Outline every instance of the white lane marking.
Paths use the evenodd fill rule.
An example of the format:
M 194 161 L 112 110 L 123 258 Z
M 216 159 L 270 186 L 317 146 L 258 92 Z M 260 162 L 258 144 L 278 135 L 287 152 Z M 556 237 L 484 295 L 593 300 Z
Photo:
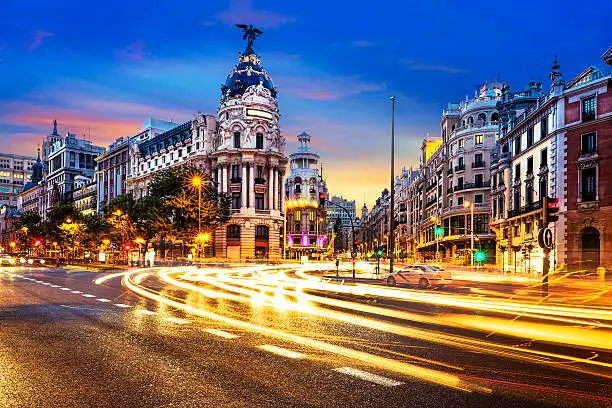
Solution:
M 296 359 L 304 357 L 304 354 L 283 348 L 272 345 L 271 345 L 265 344 L 267 345 L 261 345 L 257 347 L 259 348 L 275 354 L 290 358 Z
M 82 294 L 83 297 L 91 298 L 95 297 L 95 295 L 87 294 Z
M 95 300 L 97 300 L 97 301 L 105 303 L 110 302 L 112 301 L 104 298 L 99 298 Z
M 72 290 L 69 288 L 63 287 L 61 288 L 60 289 L 60 290 L 64 291 L 68 291 Z
M 113 304 L 116 306 L 122 308 L 131 308 L 132 306 L 126 304 L 120 303 L 118 304 Z
M 398 381 L 361 370 L 349 367 L 342 367 L 333 369 L 334 371 L 353 376 L 363 380 L 369 381 L 377 384 L 389 387 L 399 386 L 405 383 Z
M 83 292 L 76 290 L 75 291 L 71 291 L 71 293 L 76 294 L 80 294 Z
M 58 288 L 61 286 L 59 285 L 49 285 L 53 288 Z
M 52 285 L 50 283 L 46 282 L 40 282 L 41 284 L 46 285 Z
M 228 339 L 233 339 L 238 338 L 241 336 L 231 333 L 222 330 L 214 329 L 206 329 L 205 331 L 216 336 L 222 337 Z
M 165 320 L 174 323 L 183 325 L 192 323 L 190 321 L 178 318 L 172 317 L 167 317 L 163 319 Z
M 156 312 L 145 309 L 138 309 L 137 312 L 147 315 L 154 315 L 158 313 Z

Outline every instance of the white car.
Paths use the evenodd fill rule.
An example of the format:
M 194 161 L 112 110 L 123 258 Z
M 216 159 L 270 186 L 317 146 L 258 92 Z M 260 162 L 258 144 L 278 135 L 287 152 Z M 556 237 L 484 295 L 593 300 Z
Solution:
M 451 273 L 435 265 L 417 265 L 409 265 L 397 271 L 390 274 L 386 277 L 386 284 L 390 286 L 395 286 L 399 284 L 409 284 L 418 285 L 424 288 L 431 286 L 441 286 L 452 283 Z
M 0 265 L 5 264 L 11 265 L 15 265 L 16 261 L 15 260 L 12 256 L 4 254 L 1 254 L 0 257 Z

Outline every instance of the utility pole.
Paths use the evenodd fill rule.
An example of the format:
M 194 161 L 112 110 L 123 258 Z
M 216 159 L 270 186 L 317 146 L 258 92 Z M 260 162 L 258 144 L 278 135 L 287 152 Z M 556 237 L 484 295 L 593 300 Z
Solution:
M 391 195 L 390 200 L 390 211 L 389 220 L 390 224 L 389 241 L 389 246 L 387 249 L 389 253 L 390 249 L 389 266 L 389 273 L 393 273 L 394 249 L 394 181 L 394 120 L 395 96 L 391 96 L 392 108 L 392 115 L 391 138 L 391 158 L 390 181 L 390 191 Z

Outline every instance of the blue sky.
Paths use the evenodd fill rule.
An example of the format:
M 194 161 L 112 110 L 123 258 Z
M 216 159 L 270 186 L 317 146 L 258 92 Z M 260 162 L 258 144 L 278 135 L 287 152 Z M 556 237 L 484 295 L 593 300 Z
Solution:
M 57 118 L 61 131 L 87 135 L 103 146 L 120 136 L 136 133 L 148 116 L 185 122 L 197 111 L 216 113 L 221 85 L 245 45 L 235 23 L 253 24 L 265 32 L 255 43 L 255 49 L 278 88 L 282 130 L 292 150 L 297 134 L 305 130 L 311 134 L 313 146 L 321 155 L 330 192 L 370 204 L 389 181 L 390 95 L 396 95 L 396 168 L 418 164 L 418 146 L 427 132 L 438 136 L 441 110 L 450 102 L 472 97 L 479 83 L 501 77 L 516 91 L 532 79 L 541 79 L 546 87 L 553 56 L 558 55 L 564 77 L 569 80 L 590 65 L 603 66 L 600 56 L 612 43 L 609 28 L 612 2 L 595 0 L 580 8 L 572 1 L 517 1 L 509 3 L 479 2 L 432 2 L 259 1 L 255 0 L 150 2 L 122 1 L 89 2 L 61 0 L 4 2 L 0 16 L 0 151 L 34 155 L 41 138 L 49 132 L 52 120 Z

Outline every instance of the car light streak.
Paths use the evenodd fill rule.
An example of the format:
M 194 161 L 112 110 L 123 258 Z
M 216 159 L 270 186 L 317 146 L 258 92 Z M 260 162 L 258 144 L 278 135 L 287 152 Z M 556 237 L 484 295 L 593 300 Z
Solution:
M 132 278 L 132 273 L 123 277 L 123 283 L 127 288 L 140 295 L 189 313 L 249 330 L 268 335 L 272 337 L 296 343 L 306 347 L 310 347 L 367 363 L 375 366 L 426 381 L 466 391 L 492 392 L 488 388 L 460 380 L 457 376 L 449 374 L 443 372 L 406 363 L 335 345 L 270 328 L 261 326 L 241 320 L 228 317 L 212 312 L 190 306 L 178 301 L 167 298 L 152 290 L 142 287 L 136 283 L 136 277 Z

